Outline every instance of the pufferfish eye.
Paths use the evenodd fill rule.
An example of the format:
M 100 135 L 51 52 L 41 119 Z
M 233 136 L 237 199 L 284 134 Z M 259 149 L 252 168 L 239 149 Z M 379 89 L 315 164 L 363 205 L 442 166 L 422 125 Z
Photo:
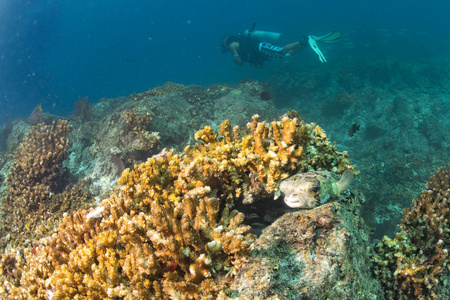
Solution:
M 318 194 L 320 191 L 320 186 L 318 185 L 314 185 L 310 187 L 310 191 L 315 194 Z

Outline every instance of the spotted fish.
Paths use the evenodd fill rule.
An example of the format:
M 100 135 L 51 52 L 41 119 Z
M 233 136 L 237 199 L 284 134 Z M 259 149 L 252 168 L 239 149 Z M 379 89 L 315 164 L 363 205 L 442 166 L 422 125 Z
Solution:
M 284 195 L 284 200 L 288 206 L 295 208 L 311 208 L 324 203 L 331 199 L 335 199 L 339 197 L 342 191 L 346 190 L 350 184 L 353 178 L 353 174 L 351 170 L 347 170 L 340 176 L 332 172 L 324 171 L 319 171 L 304 173 L 300 173 L 292 176 L 284 180 L 280 183 L 279 189 Z

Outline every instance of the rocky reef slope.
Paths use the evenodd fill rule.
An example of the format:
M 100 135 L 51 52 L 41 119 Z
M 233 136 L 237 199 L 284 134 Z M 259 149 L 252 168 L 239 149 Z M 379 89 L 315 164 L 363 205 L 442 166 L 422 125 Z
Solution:
M 84 98 L 77 103 L 73 116 L 66 121 L 44 113 L 35 126 L 21 120 L 2 127 L 1 180 L 0 296 L 5 299 L 255 299 L 331 298 L 350 299 L 393 299 L 411 296 L 425 299 L 446 293 L 444 286 L 447 269 L 438 266 L 447 263 L 448 235 L 442 225 L 448 221 L 448 170 L 439 169 L 410 211 L 406 211 L 401 226 L 403 231 L 392 239 L 385 238 L 374 251 L 360 211 L 365 197 L 354 188 L 340 199 L 310 210 L 295 211 L 284 205 L 282 197 L 274 201 L 280 181 L 298 172 L 329 171 L 341 174 L 347 168 L 358 174 L 345 151 L 341 152 L 317 124 L 305 122 L 294 110 L 279 117 L 271 101 L 272 95 L 266 85 L 248 79 L 234 88 L 222 84 L 209 87 L 185 86 L 169 83 L 162 87 L 126 98 L 104 99 L 93 106 Z

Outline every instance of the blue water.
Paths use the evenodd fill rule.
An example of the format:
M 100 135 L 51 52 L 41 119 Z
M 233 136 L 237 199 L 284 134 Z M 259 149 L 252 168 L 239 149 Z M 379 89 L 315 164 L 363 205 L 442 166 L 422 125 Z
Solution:
M 36 105 L 42 104 L 44 111 L 63 116 L 69 115 L 73 109 L 73 102 L 86 95 L 92 103 L 103 98 L 126 96 L 134 92 L 141 92 L 171 81 L 184 84 L 208 85 L 215 83 L 225 83 L 234 84 L 247 77 L 262 79 L 270 76 L 272 68 L 279 62 L 271 62 L 263 69 L 257 69 L 247 66 L 241 68 L 233 64 L 230 56 L 221 53 L 219 45 L 221 36 L 230 33 L 236 33 L 250 28 L 253 22 L 257 22 L 257 29 L 282 32 L 286 42 L 298 40 L 305 34 L 321 35 L 335 29 L 343 33 L 343 41 L 327 55 L 328 60 L 350 59 L 369 53 L 376 56 L 398 55 L 399 59 L 419 59 L 448 61 L 450 54 L 449 18 L 450 2 L 441 0 L 433 1 L 328 1 L 294 1 L 290 0 L 264 1 L 179 1 L 156 0 L 150 1 L 120 1 L 102 0 L 94 1 L 32 0 L 0 0 L 0 123 L 12 118 L 28 116 Z M 319 63 L 312 52 L 296 56 L 294 62 L 309 68 Z

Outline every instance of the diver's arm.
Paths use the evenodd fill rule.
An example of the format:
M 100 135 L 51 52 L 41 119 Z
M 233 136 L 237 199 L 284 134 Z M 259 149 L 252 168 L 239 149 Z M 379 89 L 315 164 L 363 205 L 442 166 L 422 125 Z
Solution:
M 242 66 L 242 62 L 240 57 L 238 53 L 239 45 L 239 43 L 235 42 L 234 42 L 230 44 L 229 47 L 230 52 L 233 54 L 233 59 L 235 63 L 241 66 Z

